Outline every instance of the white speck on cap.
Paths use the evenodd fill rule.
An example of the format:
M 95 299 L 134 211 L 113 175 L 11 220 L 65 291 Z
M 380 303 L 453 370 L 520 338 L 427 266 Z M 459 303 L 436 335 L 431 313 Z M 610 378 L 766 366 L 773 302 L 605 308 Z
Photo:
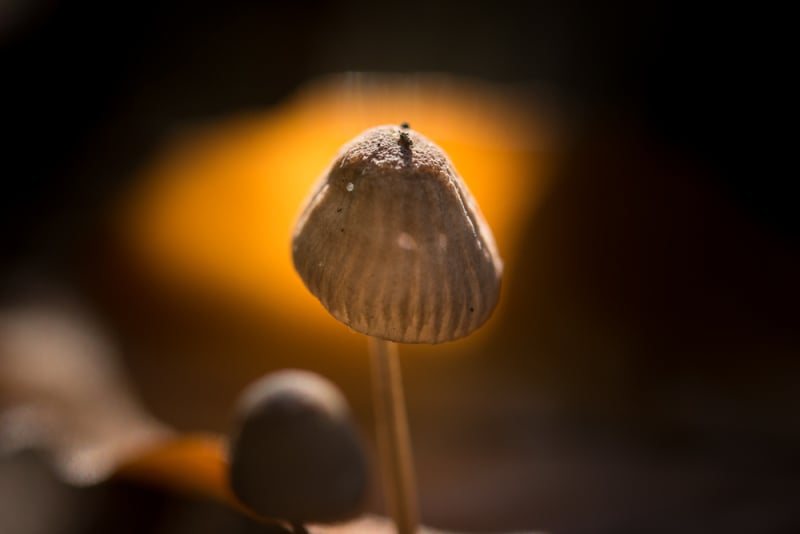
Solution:
M 412 236 L 405 232 L 401 232 L 397 238 L 397 245 L 401 248 L 408 250 L 414 250 L 418 248 L 417 244 Z

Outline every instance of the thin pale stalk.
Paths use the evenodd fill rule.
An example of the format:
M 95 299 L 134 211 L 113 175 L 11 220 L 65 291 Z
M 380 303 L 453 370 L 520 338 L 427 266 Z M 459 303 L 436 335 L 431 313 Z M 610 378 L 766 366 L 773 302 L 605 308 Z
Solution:
M 396 344 L 382 339 L 370 337 L 369 341 L 372 364 L 372 377 L 377 437 L 384 490 L 388 508 L 395 522 L 398 534 L 414 534 L 418 529 L 418 511 L 415 474 L 402 386 L 402 381 Z

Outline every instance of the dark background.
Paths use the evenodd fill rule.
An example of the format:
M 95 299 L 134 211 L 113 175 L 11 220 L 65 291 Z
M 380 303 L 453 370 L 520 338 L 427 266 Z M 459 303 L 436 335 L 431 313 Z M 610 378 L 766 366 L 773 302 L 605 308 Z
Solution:
M 12 291 L 21 274 L 36 273 L 85 290 L 91 302 L 91 282 L 81 278 L 89 235 L 102 218 L 104 206 L 126 190 L 164 132 L 177 123 L 276 104 L 304 82 L 326 74 L 352 70 L 391 72 L 437 71 L 506 83 L 545 86 L 568 128 L 555 172 L 555 184 L 527 232 L 521 267 L 528 275 L 511 297 L 519 314 L 497 346 L 509 374 L 538 376 L 533 382 L 558 392 L 565 420 L 591 439 L 583 471 L 570 465 L 552 475 L 585 479 L 586 494 L 616 496 L 608 502 L 590 497 L 525 514 L 525 498 L 478 526 L 546 528 L 556 532 L 788 532 L 799 530 L 796 452 L 800 444 L 798 336 L 798 218 L 784 128 L 789 128 L 783 14 L 749 6 L 739 8 L 660 2 L 634 6 L 570 2 L 492 2 L 487 4 L 428 2 L 175 2 L 131 3 L 42 1 L 4 2 L 0 18 L 0 56 L 3 142 L 0 205 L 0 284 Z M 623 490 L 613 485 L 651 462 L 659 467 Z M 638 459 L 600 476 L 591 467 L 608 462 L 609 457 Z M 549 359 L 528 357 L 529 352 L 550 354 Z
M 596 137 L 632 122 L 651 143 L 666 147 L 701 168 L 702 179 L 726 193 L 751 216 L 785 236 L 796 240 L 797 214 L 789 204 L 787 173 L 774 166 L 780 144 L 774 127 L 784 113 L 782 96 L 787 65 L 780 60 L 784 36 L 778 23 L 782 15 L 762 9 L 703 6 L 664 2 L 632 7 L 618 4 L 598 6 L 576 2 L 493 2 L 484 4 L 336 2 L 236 2 L 232 4 L 164 2 L 116 4 L 38 0 L 30 2 L 7 2 L 2 38 L 3 120 L 8 142 L 4 151 L 3 240 L 9 258 L 20 258 L 55 244 L 52 220 L 77 213 L 75 202 L 91 205 L 131 174 L 166 125 L 182 119 L 216 115 L 276 102 L 305 80 L 324 74 L 350 70 L 385 71 L 441 71 L 506 82 L 549 82 L 569 105 L 586 137 Z

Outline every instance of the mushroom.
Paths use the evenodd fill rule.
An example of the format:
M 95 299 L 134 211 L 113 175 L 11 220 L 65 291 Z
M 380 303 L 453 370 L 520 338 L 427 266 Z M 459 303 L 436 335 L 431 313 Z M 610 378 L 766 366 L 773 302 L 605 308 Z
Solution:
M 390 510 L 400 534 L 415 532 L 418 523 L 414 475 L 396 343 L 440 343 L 465 337 L 489 319 L 499 297 L 502 264 L 492 235 L 474 199 L 442 149 L 404 123 L 400 127 L 387 125 L 369 129 L 346 145 L 313 188 L 295 227 L 292 246 L 294 266 L 306 286 L 333 316 L 354 330 L 370 336 L 377 433 L 385 489 Z
M 241 502 L 262 517 L 288 520 L 297 532 L 306 532 L 301 524 L 309 522 L 334 522 L 352 518 L 360 513 L 366 494 L 368 475 L 367 462 L 360 437 L 354 427 L 346 399 L 330 381 L 314 373 L 297 370 L 284 370 L 266 376 L 249 386 L 240 397 L 237 410 L 237 429 L 231 441 L 229 460 L 230 487 Z

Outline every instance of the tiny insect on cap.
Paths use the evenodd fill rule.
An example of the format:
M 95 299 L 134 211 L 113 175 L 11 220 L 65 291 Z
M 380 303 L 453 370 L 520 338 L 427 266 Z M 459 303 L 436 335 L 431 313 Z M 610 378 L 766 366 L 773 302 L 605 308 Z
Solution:
M 381 126 L 368 130 L 346 145 L 314 188 L 296 226 L 293 239 L 293 259 L 296 270 L 308 288 L 334 317 L 361 333 L 397 342 L 410 343 L 440 343 L 464 337 L 482 325 L 490 316 L 498 300 L 502 267 L 492 234 L 470 192 L 441 148 L 405 125 L 399 126 Z

